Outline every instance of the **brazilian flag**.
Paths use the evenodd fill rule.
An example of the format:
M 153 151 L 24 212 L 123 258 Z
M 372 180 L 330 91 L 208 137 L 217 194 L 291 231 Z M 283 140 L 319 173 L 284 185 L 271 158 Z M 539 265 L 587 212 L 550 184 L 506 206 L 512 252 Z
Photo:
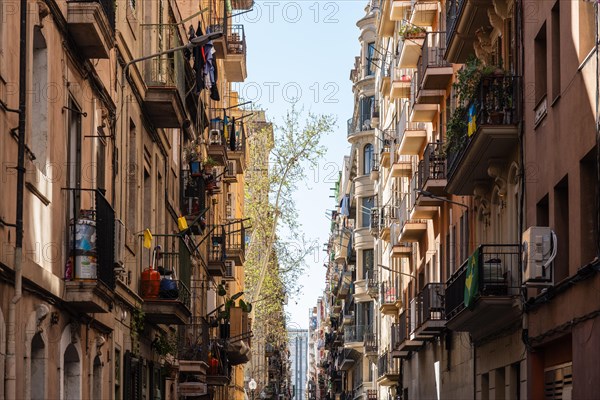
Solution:
M 465 280 L 464 299 L 464 305 L 468 308 L 472 306 L 474 302 L 478 292 L 479 276 L 479 251 L 477 250 L 469 257 L 468 262 Z

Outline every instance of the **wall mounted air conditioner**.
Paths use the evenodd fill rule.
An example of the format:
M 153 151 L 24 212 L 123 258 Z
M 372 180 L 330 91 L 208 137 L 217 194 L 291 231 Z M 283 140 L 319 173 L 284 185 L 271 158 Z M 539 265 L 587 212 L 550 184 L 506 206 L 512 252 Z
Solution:
M 553 260 L 555 259 L 557 252 L 557 238 L 555 233 L 548 227 L 529 227 L 523 234 L 522 253 L 523 283 L 528 286 L 552 286 L 554 282 Z

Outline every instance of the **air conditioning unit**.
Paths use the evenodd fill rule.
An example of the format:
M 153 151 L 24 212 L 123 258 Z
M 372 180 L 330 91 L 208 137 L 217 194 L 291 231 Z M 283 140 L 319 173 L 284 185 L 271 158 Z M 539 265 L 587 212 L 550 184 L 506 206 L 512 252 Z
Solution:
M 557 250 L 557 238 L 555 233 L 548 227 L 530 227 L 523 233 L 522 252 L 523 284 L 530 286 L 552 286 L 554 282 L 553 267 L 552 263 L 556 256 Z
M 225 277 L 229 277 L 233 279 L 234 275 L 235 262 L 231 260 L 226 260 L 225 263 Z
M 126 237 L 126 233 L 124 223 L 118 219 L 115 219 L 114 244 L 114 260 L 115 268 L 123 268 L 124 264 L 124 249 Z
M 221 135 L 221 131 L 217 129 L 211 129 L 209 133 L 209 143 L 212 145 L 222 145 Z

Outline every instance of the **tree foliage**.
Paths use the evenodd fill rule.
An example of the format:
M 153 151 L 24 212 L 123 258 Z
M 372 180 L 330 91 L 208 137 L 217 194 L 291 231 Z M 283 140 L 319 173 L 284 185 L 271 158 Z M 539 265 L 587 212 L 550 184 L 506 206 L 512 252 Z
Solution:
M 300 184 L 305 181 L 307 168 L 315 168 L 325 152 L 320 139 L 334 129 L 335 121 L 332 116 L 309 113 L 304 119 L 304 112 L 292 107 L 283 119 L 283 123 L 272 128 L 265 124 L 250 127 L 249 144 L 249 159 L 246 177 L 246 215 L 252 220 L 252 231 L 246 257 L 246 286 L 254 305 L 254 326 L 268 327 L 270 336 L 282 339 L 286 336 L 283 305 L 285 296 L 293 295 L 299 290 L 298 279 L 307 266 L 306 256 L 313 253 L 315 245 L 302 234 L 295 199 L 295 192 Z

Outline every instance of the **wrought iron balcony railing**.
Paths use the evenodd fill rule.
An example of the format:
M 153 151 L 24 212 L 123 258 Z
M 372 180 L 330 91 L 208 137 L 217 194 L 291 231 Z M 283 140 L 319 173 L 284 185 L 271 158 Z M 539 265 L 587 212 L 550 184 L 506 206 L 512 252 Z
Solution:
M 470 279 L 476 279 L 469 284 L 475 286 L 474 294 L 475 300 L 480 297 L 503 297 L 519 295 L 520 285 L 520 270 L 519 266 L 520 246 L 513 244 L 487 244 L 479 246 L 472 256 L 468 258 L 447 282 L 447 287 L 445 293 L 445 316 L 449 320 L 465 309 L 465 285 L 469 268 L 469 261 L 474 262 L 475 271 L 471 272 Z

